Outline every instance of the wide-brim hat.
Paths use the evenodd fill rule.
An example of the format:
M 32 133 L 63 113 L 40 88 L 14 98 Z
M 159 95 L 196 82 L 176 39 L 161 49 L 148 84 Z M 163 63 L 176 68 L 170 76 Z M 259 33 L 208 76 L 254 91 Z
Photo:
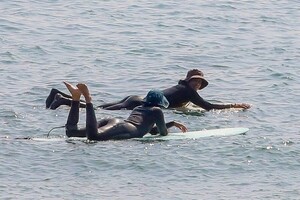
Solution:
M 169 102 L 161 91 L 157 90 L 150 90 L 145 98 L 142 100 L 144 104 L 148 105 L 157 106 L 161 107 L 168 108 L 169 104 Z
M 183 79 L 187 82 L 188 82 L 193 79 L 201 79 L 202 81 L 202 83 L 200 89 L 201 89 L 205 88 L 208 84 L 208 82 L 204 77 L 204 76 L 203 72 L 197 69 L 191 69 L 193 70 L 189 70 L 187 74 L 185 79 Z

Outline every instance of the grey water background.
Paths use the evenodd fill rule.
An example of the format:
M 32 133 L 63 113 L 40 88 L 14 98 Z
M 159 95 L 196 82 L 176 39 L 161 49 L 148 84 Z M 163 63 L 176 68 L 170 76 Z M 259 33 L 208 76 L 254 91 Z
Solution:
M 0 199 L 7 199 L 290 199 L 300 199 L 300 181 L 299 90 L 300 26 L 299 1 L 228 1 L 193 1 L 189 0 L 147 1 L 61 1 L 55 0 L 41 1 L 29 0 L 25 1 L 1 1 L 0 6 L 0 125 Z M 65 91 L 62 81 L 66 80 L 72 83 L 85 82 L 90 88 L 95 105 L 118 100 L 130 94 L 145 95 L 150 88 L 162 89 L 176 84 L 192 68 L 200 68 L 204 73 L 210 85 L 199 93 L 206 100 L 217 103 L 249 103 L 253 107 L 246 111 L 223 110 L 200 113 L 189 113 L 165 109 L 166 121 L 177 120 L 187 125 L 190 131 L 205 129 L 233 127 L 247 127 L 251 130 L 245 135 L 218 138 L 212 137 L 193 140 L 179 140 L 151 142 L 129 141 L 114 141 L 87 143 L 81 141 L 47 140 L 43 141 L 25 140 L 15 140 L 16 137 L 31 137 L 44 138 L 52 127 L 64 125 L 69 110 L 66 106 L 54 111 L 45 109 L 45 100 L 52 87 Z M 126 118 L 131 111 L 106 111 L 101 109 L 96 111 L 97 117 L 115 117 Z M 58 129 L 51 132 L 51 138 L 64 138 L 64 129 Z M 84 126 L 85 110 L 80 110 L 80 123 Z

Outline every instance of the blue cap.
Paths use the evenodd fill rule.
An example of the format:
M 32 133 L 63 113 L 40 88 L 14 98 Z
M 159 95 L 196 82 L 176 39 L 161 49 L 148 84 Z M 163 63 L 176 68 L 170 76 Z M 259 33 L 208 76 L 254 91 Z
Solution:
M 159 106 L 166 108 L 169 106 L 169 102 L 168 101 L 162 92 L 158 90 L 150 90 L 147 95 L 143 100 L 144 103 L 148 105 Z

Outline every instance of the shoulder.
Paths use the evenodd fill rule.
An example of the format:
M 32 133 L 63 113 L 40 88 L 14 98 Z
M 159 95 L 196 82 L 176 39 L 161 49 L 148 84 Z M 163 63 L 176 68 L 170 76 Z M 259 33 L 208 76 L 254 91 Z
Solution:
M 139 106 L 135 108 L 134 109 L 133 111 L 148 112 L 152 112 L 157 113 L 162 112 L 162 109 L 160 107 L 152 106 L 154 107 L 143 106 Z
M 184 82 L 186 81 L 179 81 L 178 84 L 165 89 L 163 91 L 164 94 L 167 95 L 180 92 L 184 92 L 187 89 L 188 85 Z
M 154 106 L 156 107 L 151 107 L 151 111 L 156 117 L 163 116 L 163 112 L 161 108 L 159 107 Z
M 186 81 L 182 80 L 179 81 L 177 86 L 180 91 L 186 96 L 193 96 L 198 95 L 197 91 L 190 87 L 188 83 Z
M 153 108 L 152 106 L 152 110 L 155 112 L 162 112 L 162 109 L 159 107 L 154 106 Z

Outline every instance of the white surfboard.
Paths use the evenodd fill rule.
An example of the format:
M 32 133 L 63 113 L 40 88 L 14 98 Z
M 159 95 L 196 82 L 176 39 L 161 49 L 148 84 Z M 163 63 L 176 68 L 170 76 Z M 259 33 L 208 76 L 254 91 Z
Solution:
M 65 137 L 38 137 L 40 138 L 36 137 L 32 137 L 34 138 L 30 138 L 30 140 L 42 142 L 60 142 L 65 141 L 69 142 L 76 141 L 85 141 L 88 139 L 85 137 L 69 137 L 71 138 Z
M 228 128 L 214 129 L 208 130 L 194 131 L 182 133 L 169 133 L 167 136 L 153 135 L 148 134 L 146 135 L 142 138 L 135 138 L 138 140 L 175 140 L 190 139 L 194 139 L 206 137 L 217 137 L 230 136 L 243 134 L 249 131 L 250 130 L 248 128 L 240 127 L 237 128 Z
M 174 109 L 174 113 L 180 114 L 193 115 L 202 115 L 206 112 L 207 112 L 206 110 L 192 103 L 188 103 L 186 106 L 182 107 L 181 107 Z M 226 108 L 228 109 L 215 110 L 215 112 L 236 112 L 244 110 L 243 108 Z
M 249 131 L 250 130 L 248 128 L 240 127 L 237 128 L 225 128 L 206 130 L 194 131 L 182 133 L 170 133 L 166 136 L 154 135 L 147 134 L 142 138 L 133 138 L 133 140 L 151 141 L 152 140 L 175 140 L 190 139 L 194 139 L 206 137 L 215 137 L 230 136 L 243 134 Z M 65 137 L 43 137 L 39 138 L 34 137 L 29 139 L 31 140 L 43 142 L 58 142 L 65 141 L 69 142 L 74 141 L 85 141 L 88 139 L 85 137 L 73 137 L 69 138 Z
M 60 142 L 68 140 L 68 138 L 58 137 L 32 137 L 34 138 L 30 138 L 30 140 L 42 142 Z

